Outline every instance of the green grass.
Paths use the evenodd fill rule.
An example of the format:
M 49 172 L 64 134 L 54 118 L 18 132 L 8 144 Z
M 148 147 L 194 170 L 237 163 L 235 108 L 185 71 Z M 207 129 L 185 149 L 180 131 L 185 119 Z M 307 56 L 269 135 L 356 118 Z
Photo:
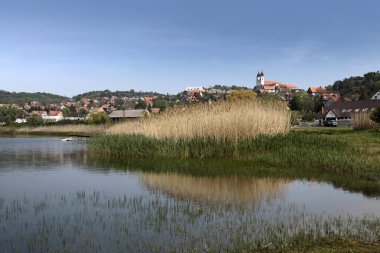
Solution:
M 250 160 L 253 167 L 269 167 L 281 169 L 298 169 L 326 171 L 333 173 L 351 174 L 355 173 L 369 178 L 372 177 L 377 178 L 380 174 L 380 170 L 378 165 L 380 161 L 378 154 L 380 146 L 380 132 L 368 132 L 358 133 L 354 132 L 335 134 L 308 132 L 297 132 L 272 136 L 260 136 L 254 139 L 247 140 L 236 143 L 232 141 L 217 141 L 211 138 L 199 138 L 181 139 L 177 141 L 169 139 L 156 139 L 139 135 L 104 135 L 94 137 L 90 143 L 90 150 L 98 154 L 103 154 L 107 156 L 124 158 L 139 157 L 181 159 L 222 159 Z

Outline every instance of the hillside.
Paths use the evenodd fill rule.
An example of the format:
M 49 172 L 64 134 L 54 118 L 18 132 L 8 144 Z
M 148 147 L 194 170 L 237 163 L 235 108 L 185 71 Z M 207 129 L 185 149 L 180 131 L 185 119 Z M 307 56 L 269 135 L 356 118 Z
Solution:
M 162 96 L 164 95 L 156 92 L 148 92 L 136 91 L 132 89 L 128 91 L 112 91 L 108 90 L 100 91 L 92 91 L 77 95 L 73 97 L 76 101 L 77 100 L 84 98 L 90 98 L 95 99 L 93 98 L 108 97 L 114 96 L 119 97 L 133 97 L 152 96 Z
M 344 98 L 348 98 L 354 100 L 363 100 L 370 99 L 376 92 L 380 90 L 380 72 L 379 71 L 375 72 L 370 72 L 362 76 L 358 76 L 352 77 L 337 81 L 332 85 L 325 87 L 329 90 L 337 92 Z
M 59 103 L 69 98 L 66 97 L 54 94 L 47 93 L 41 92 L 32 93 L 24 92 L 9 92 L 1 90 L 0 91 L 0 104 L 22 104 L 27 103 L 33 101 L 39 101 L 39 102 L 44 104 L 55 103 Z

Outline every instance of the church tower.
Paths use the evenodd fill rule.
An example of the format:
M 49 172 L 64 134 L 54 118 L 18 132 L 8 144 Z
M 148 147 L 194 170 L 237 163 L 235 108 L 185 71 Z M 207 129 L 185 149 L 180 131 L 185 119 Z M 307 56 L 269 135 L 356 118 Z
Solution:
M 258 73 L 256 79 L 256 87 L 254 88 L 258 89 L 262 89 L 264 86 L 264 84 L 265 80 L 263 71 L 259 72 Z

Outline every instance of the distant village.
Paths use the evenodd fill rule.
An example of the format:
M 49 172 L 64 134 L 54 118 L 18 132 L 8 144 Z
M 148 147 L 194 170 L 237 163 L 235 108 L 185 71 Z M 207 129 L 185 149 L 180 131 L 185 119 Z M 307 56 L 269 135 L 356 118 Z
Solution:
M 0 107 L 16 108 L 20 112 L 13 122 L 19 124 L 27 123 L 31 117 L 40 117 L 44 123 L 55 123 L 63 121 L 85 121 L 91 114 L 101 112 L 107 114 L 110 120 L 116 122 L 120 120 L 140 118 L 148 114 L 156 115 L 163 111 L 168 107 L 178 104 L 184 104 L 200 102 L 212 103 L 218 100 L 227 100 L 234 90 L 250 90 L 255 92 L 258 98 L 274 98 L 283 104 L 291 110 L 310 111 L 309 116 L 305 115 L 300 115 L 301 118 L 322 126 L 324 122 L 333 120 L 339 122 L 339 125 L 349 125 L 351 117 L 355 113 L 365 113 L 370 112 L 380 107 L 380 90 L 374 94 L 370 99 L 364 100 L 354 100 L 346 98 L 342 98 L 338 93 L 330 90 L 323 86 L 310 86 L 306 91 L 297 87 L 297 85 L 275 81 L 266 80 L 263 71 L 257 73 L 255 86 L 250 88 L 244 87 L 215 85 L 212 87 L 206 88 L 202 86 L 190 87 L 186 87 L 183 92 L 175 95 L 133 96 L 107 96 L 75 99 L 73 98 L 65 100 L 59 103 L 52 103 L 48 104 L 37 101 L 32 101 L 22 104 L 0 104 Z M 298 96 L 299 97 L 314 104 L 312 109 L 299 108 L 302 103 L 297 100 Z M 7 124 L 0 121 L 1 126 Z

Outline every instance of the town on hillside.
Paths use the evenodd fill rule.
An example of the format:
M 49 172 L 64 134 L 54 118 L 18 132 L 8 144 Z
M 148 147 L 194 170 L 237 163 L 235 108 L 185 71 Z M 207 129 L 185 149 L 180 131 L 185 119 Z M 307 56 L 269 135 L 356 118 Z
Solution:
M 45 92 L 41 100 L 25 101 L 31 96 L 25 96 L 18 99 L 11 98 L 15 93 L 0 91 L 0 125 L 8 125 L 27 124 L 31 125 L 80 122 L 87 120 L 93 115 L 101 113 L 107 115 L 108 119 L 114 122 L 127 119 L 137 119 L 149 114 L 158 114 L 169 107 L 181 104 L 198 103 L 212 103 L 219 100 L 227 100 L 235 91 L 248 90 L 255 93 L 258 99 L 273 99 L 282 103 L 296 113 L 292 124 L 298 124 L 303 121 L 312 123 L 316 125 L 350 125 L 351 117 L 357 113 L 369 113 L 380 107 L 380 72 L 370 72 L 361 77 L 353 77 L 336 82 L 332 85 L 324 86 L 311 86 L 306 90 L 300 88 L 295 84 L 266 80 L 265 73 L 261 71 L 256 74 L 256 83 L 250 87 L 216 85 L 206 88 L 202 86 L 187 87 L 180 93 L 173 95 L 150 92 L 120 91 L 112 92 L 108 90 L 90 92 L 67 98 L 51 94 L 55 98 L 45 99 L 49 96 Z

